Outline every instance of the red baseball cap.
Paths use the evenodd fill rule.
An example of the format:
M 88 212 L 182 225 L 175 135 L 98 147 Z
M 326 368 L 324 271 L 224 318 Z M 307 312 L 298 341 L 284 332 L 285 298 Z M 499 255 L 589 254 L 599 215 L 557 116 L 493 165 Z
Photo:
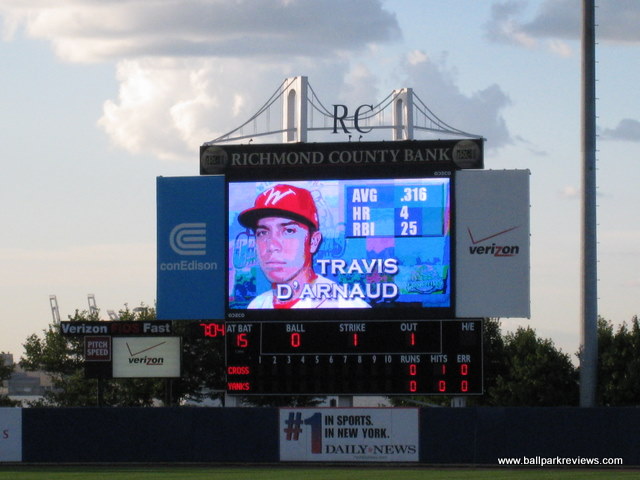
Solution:
M 255 229 L 259 219 L 264 217 L 271 216 L 290 218 L 297 221 L 300 221 L 317 230 L 319 229 L 319 223 L 317 209 L 311 193 L 306 189 L 284 184 L 280 184 L 266 190 L 257 197 L 253 207 L 241 212 L 238 217 L 240 224 L 248 228 Z

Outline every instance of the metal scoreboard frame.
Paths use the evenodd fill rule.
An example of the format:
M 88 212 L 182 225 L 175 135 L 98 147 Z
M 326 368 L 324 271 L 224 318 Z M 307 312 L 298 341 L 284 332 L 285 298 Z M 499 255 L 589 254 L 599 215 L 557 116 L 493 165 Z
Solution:
M 482 140 L 429 141 L 207 146 L 201 148 L 201 177 L 158 178 L 158 320 L 192 320 L 203 338 L 225 338 L 227 394 L 240 395 L 336 394 L 341 395 L 471 395 L 483 394 L 482 316 L 529 316 L 529 262 L 528 171 L 483 171 Z M 317 276 L 328 277 L 322 295 L 330 299 L 359 297 L 360 303 L 330 301 L 331 308 L 298 307 L 278 309 L 252 301 L 273 289 L 273 303 L 281 300 L 279 288 L 260 268 L 254 230 L 238 217 L 259 207 L 258 197 L 278 185 L 291 185 L 294 190 L 308 188 L 318 206 L 319 226 L 325 244 L 314 260 Z M 297 220 L 309 220 L 308 214 L 299 210 Z M 386 284 L 392 294 L 385 297 L 380 293 Z M 507 203 L 510 209 L 495 209 L 496 203 Z M 308 299 L 319 293 L 304 287 Z M 355 226 L 360 220 L 369 220 L 370 226 Z

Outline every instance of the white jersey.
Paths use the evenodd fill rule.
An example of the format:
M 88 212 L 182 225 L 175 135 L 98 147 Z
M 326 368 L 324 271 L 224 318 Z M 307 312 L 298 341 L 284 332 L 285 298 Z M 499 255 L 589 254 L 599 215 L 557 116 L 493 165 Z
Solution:
M 353 298 L 346 298 L 340 295 L 330 296 L 324 293 L 319 295 L 309 295 L 301 298 L 290 308 L 301 309 L 326 308 L 370 308 L 369 304 L 361 298 L 357 297 Z M 250 309 L 274 309 L 274 290 L 269 290 L 261 294 L 251 301 L 247 308 Z M 310 291 L 317 292 L 324 289 L 318 289 L 318 285 L 324 285 L 328 286 L 337 285 L 334 281 L 322 276 L 318 275 L 315 280 L 308 285 Z

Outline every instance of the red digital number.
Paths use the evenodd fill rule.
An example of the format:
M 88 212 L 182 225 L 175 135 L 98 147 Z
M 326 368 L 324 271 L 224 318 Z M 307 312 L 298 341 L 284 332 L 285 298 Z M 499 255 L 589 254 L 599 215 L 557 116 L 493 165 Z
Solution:
M 410 333 L 410 344 L 411 346 L 415 346 L 416 344 L 415 337 L 415 333 Z
M 413 393 L 417 391 L 417 381 L 413 380 L 412 380 L 410 381 L 409 382 L 409 391 Z
M 353 346 L 358 346 L 358 342 L 359 342 L 358 338 L 358 334 L 356 333 L 354 333 L 353 336 Z
M 290 334 L 290 345 L 295 348 L 296 348 L 300 347 L 301 343 L 301 337 L 300 333 L 296 332 Z
M 438 383 L 438 388 L 439 392 L 446 392 L 447 390 L 446 381 L 442 380 L 441 379 Z
M 468 392 L 469 388 L 468 381 L 466 380 L 462 380 L 461 382 L 461 386 L 460 388 L 461 392 Z
M 240 333 L 236 335 L 236 346 L 238 347 L 245 348 L 249 345 L 249 341 L 246 333 Z
M 225 331 L 224 324 L 216 323 L 201 323 L 200 326 L 203 327 L 203 333 L 204 337 L 211 337 L 216 338 L 218 335 L 223 336 L 225 335 Z
M 468 375 L 468 368 L 469 370 L 468 364 L 461 364 L 460 367 L 460 374 L 464 376 Z
M 409 367 L 409 375 L 413 376 L 417 375 L 417 365 L 415 364 L 410 364 Z

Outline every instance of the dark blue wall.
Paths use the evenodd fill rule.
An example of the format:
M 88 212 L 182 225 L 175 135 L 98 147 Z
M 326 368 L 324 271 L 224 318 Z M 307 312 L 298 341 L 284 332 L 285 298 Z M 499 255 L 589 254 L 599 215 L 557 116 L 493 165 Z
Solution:
M 279 458 L 278 444 L 279 440 L 278 410 L 274 408 L 63 408 L 48 409 L 23 409 L 23 461 L 60 463 L 93 462 L 278 462 Z M 623 458 L 625 466 L 640 465 L 640 408 L 425 408 L 420 413 L 420 461 L 431 464 L 496 464 L 500 457 L 566 457 Z
M 278 441 L 278 417 L 276 409 L 230 408 L 66 408 L 44 409 L 23 409 L 23 462 L 275 462 L 279 460 Z
M 498 458 L 506 457 L 585 458 L 624 458 L 624 465 L 640 465 L 640 409 L 636 408 L 499 408 L 421 409 L 421 427 L 421 461 L 426 463 L 445 464 L 497 464 Z

